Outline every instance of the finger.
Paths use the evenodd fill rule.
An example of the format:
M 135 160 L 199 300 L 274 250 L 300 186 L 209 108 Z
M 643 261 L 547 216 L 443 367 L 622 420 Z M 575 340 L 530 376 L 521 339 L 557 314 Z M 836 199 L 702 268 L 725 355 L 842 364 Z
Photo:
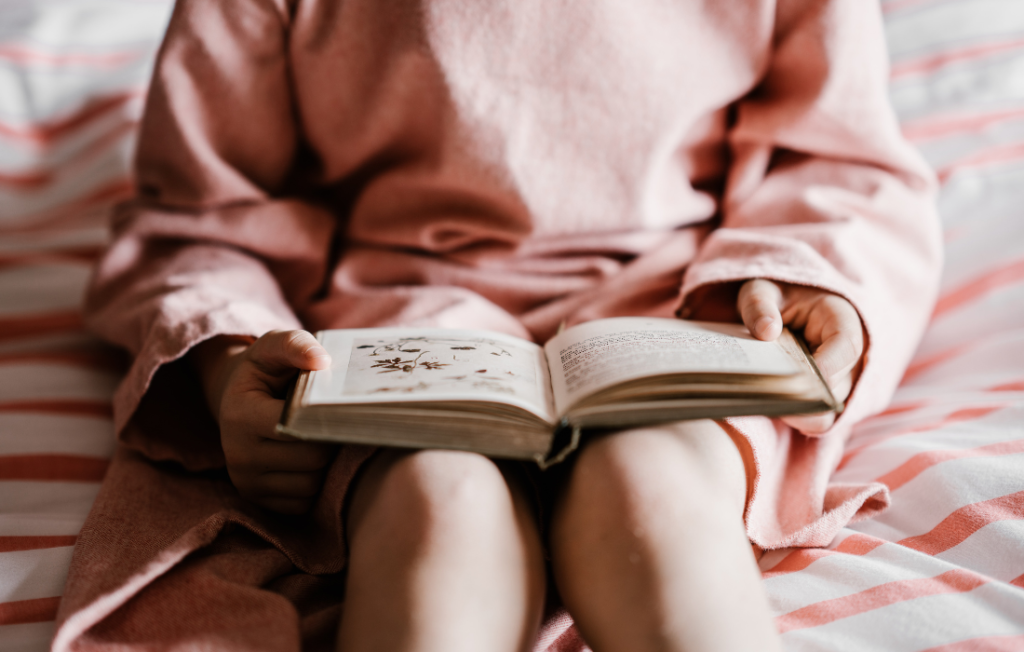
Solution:
M 834 333 L 825 339 L 815 350 L 813 356 L 816 364 L 824 377 L 831 383 L 834 379 L 838 381 L 840 376 L 849 374 L 853 369 L 860 359 L 863 352 L 863 340 L 858 322 L 855 330 L 845 328 Z
M 291 331 L 272 331 L 264 335 L 251 345 L 247 351 L 247 359 L 265 374 L 272 376 L 290 376 L 295 369 L 306 370 L 328 369 L 331 362 L 330 356 L 312 334 L 301 330 Z
M 255 489 L 262 498 L 307 499 L 313 498 L 320 492 L 323 482 L 323 473 L 296 473 L 276 471 L 260 475 L 255 483 Z
M 236 394 L 230 394 L 222 404 L 220 414 L 220 426 L 222 432 L 244 437 L 247 443 L 254 443 L 263 438 L 274 439 L 282 441 L 294 441 L 294 438 L 277 433 L 275 429 L 280 420 L 285 404 L 284 400 L 274 398 L 260 382 L 253 387 L 244 388 Z
M 223 405 L 221 412 L 221 425 L 222 444 L 232 463 L 241 467 L 262 470 L 277 468 L 281 470 L 302 471 L 322 468 L 332 461 L 337 451 L 337 446 L 329 443 L 309 442 L 276 431 L 284 405 L 284 401 L 272 398 L 262 391 L 250 390 L 232 398 Z
M 852 390 L 854 375 L 853 373 L 847 373 L 839 376 L 836 380 L 830 381 L 830 389 L 835 399 L 839 401 L 845 401 L 848 397 Z
M 812 435 L 817 435 L 825 432 L 835 423 L 835 413 L 831 412 L 787 417 L 781 419 L 784 423 L 805 434 Z
M 752 335 L 762 340 L 771 341 L 777 338 L 781 332 L 783 325 L 780 307 L 783 298 L 781 289 L 774 282 L 763 279 L 755 279 L 745 282 L 738 293 L 737 306 L 744 323 Z
M 814 348 L 814 359 L 827 380 L 849 372 L 859 362 L 864 351 L 864 332 L 859 315 L 850 303 L 838 296 L 830 295 L 819 301 L 815 301 L 809 311 L 807 323 L 804 333 L 808 341 Z
M 822 413 L 784 417 L 781 421 L 805 434 L 812 435 L 822 434 L 832 427 L 836 416 L 834 412 Z M 852 389 L 854 376 L 851 371 L 829 380 L 830 389 L 835 399 L 839 401 L 845 401 Z
M 835 423 L 835 412 L 826 412 L 806 415 L 798 415 L 781 418 L 783 422 L 805 434 L 814 435 L 824 433 Z M 830 389 L 834 397 L 839 401 L 845 401 L 851 392 L 853 381 L 853 373 L 843 374 L 835 383 L 830 382 Z
M 309 472 L 324 469 L 333 461 L 337 451 L 337 446 L 330 444 L 299 441 L 278 441 L 268 438 L 262 438 L 256 445 L 251 459 L 254 467 L 258 467 L 263 471 Z

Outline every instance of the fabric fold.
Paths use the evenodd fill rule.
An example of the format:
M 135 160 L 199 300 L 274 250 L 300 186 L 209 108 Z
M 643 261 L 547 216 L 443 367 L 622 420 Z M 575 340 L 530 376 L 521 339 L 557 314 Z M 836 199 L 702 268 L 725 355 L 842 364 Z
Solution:
M 197 343 L 220 334 L 257 337 L 272 329 L 428 325 L 489 328 L 537 340 L 549 338 L 561 324 L 626 314 L 670 316 L 677 307 L 694 308 L 716 288 L 726 296 L 748 278 L 764 278 L 828 290 L 848 299 L 861 314 L 868 337 L 867 359 L 843 417 L 824 435 L 810 438 L 766 417 L 731 419 L 724 423 L 750 445 L 754 478 L 747 514 L 748 535 L 762 548 L 826 545 L 845 523 L 883 510 L 889 498 L 884 486 L 830 484 L 852 423 L 885 407 L 932 309 L 941 255 L 932 175 L 903 140 L 887 102 L 885 50 L 878 6 L 858 0 L 639 3 L 629 5 L 502 0 L 477 5 L 437 0 L 412 8 L 404 3 L 252 0 L 177 2 L 155 70 L 136 157 L 137 197 L 115 216 L 115 241 L 97 269 L 85 308 L 89 327 L 136 357 L 115 401 L 115 421 L 123 444 L 76 549 L 55 643 L 57 652 L 149 644 L 140 637 L 151 628 L 166 649 L 186 648 L 197 640 L 161 609 L 177 605 L 183 619 L 205 604 L 224 632 L 268 632 L 256 649 L 284 633 L 315 648 L 341 597 L 330 580 L 345 567 L 341 512 L 346 491 L 371 449 L 342 446 L 313 514 L 284 528 L 280 519 L 245 506 L 224 475 L 217 431 L 184 355 Z M 548 637 L 574 641 L 572 631 L 548 626 Z M 229 606 L 210 597 L 222 589 L 238 598 Z M 244 614 L 265 614 L 257 627 Z

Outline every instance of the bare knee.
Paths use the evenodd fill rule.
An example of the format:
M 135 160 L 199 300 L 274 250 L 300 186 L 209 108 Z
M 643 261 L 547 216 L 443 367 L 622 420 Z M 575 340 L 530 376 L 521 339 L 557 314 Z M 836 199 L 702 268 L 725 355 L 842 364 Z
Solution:
M 552 567 L 561 595 L 583 633 L 596 649 L 761 649 L 744 636 L 737 637 L 727 615 L 734 610 L 755 615 L 759 633 L 770 643 L 771 620 L 758 591 L 759 572 L 750 557 L 742 520 L 746 491 L 746 474 L 742 454 L 728 432 L 709 420 L 625 431 L 592 440 L 581 450 L 554 515 L 551 532 Z
M 454 451 L 426 450 L 422 451 L 388 451 L 372 462 L 356 488 L 348 519 L 350 534 L 368 525 L 385 536 L 408 537 L 430 537 L 445 533 L 457 536 L 465 534 L 467 528 L 479 529 L 488 527 L 498 514 L 507 513 L 512 500 L 509 488 L 500 470 L 491 460 L 477 454 Z
M 706 515 L 723 515 L 733 519 L 742 517 L 746 501 L 746 472 L 741 454 L 727 433 L 712 421 L 696 421 L 651 428 L 632 429 L 597 438 L 589 442 L 579 453 L 565 494 L 560 501 L 560 512 L 568 509 L 616 520 L 624 519 L 642 521 L 675 514 L 682 518 L 702 518 Z
M 434 450 L 416 451 L 381 451 L 364 470 L 354 487 L 347 521 L 350 547 L 345 606 L 338 638 L 338 649 L 497 650 L 528 649 L 539 625 L 545 589 L 543 554 L 531 516 L 521 510 L 520 495 L 496 463 L 473 453 Z

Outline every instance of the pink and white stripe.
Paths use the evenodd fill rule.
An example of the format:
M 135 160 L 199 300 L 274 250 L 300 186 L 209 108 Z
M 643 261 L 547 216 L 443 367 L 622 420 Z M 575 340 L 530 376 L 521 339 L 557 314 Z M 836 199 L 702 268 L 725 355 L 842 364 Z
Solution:
M 889 0 L 883 3 L 892 55 L 892 97 L 906 133 L 939 172 L 944 183 L 939 203 L 946 228 L 947 260 L 942 295 L 925 338 L 889 410 L 858 426 L 836 479 L 885 482 L 892 489 L 893 507 L 878 518 L 850 525 L 827 549 L 773 551 L 761 560 L 766 584 L 788 650 L 911 651 L 1024 650 L 1024 221 L 1018 216 L 1024 205 L 1024 5 L 1017 0 Z M 78 306 L 92 260 L 106 240 L 104 224 L 109 205 L 130 191 L 128 164 L 147 77 L 171 4 L 170 0 L 8 0 L 0 6 L 0 652 L 47 650 L 75 538 L 97 491 L 113 447 L 109 399 L 124 364 L 121 356 L 82 331 Z M 542 648 L 575 650 L 578 642 L 566 622 L 548 629 Z
M 889 410 L 859 425 L 835 479 L 884 482 L 892 489 L 893 507 L 877 518 L 851 525 L 827 549 L 772 552 L 761 561 L 767 585 L 788 650 L 996 651 L 1024 649 L 1024 223 L 1018 216 L 1024 201 L 1024 41 L 1024 4 L 990 0 L 892 0 L 884 3 L 892 57 L 892 97 L 906 133 L 939 172 L 943 182 L 940 207 L 946 229 L 947 262 L 940 299 L 927 334 Z
M 44 1 L 5 2 L 0 7 L 0 648 L 3 652 L 47 650 L 75 539 L 97 492 L 113 449 L 110 397 L 122 367 L 121 356 L 82 331 L 79 306 L 91 263 L 106 241 L 105 223 L 108 206 L 129 192 L 128 166 L 145 87 L 171 4 L 167 0 Z

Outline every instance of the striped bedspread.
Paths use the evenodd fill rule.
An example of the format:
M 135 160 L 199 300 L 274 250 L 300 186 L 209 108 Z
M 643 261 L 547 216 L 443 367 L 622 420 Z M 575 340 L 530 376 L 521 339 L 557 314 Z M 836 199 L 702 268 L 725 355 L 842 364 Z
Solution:
M 1019 0 L 889 0 L 883 3 L 893 60 L 891 94 L 906 133 L 940 173 L 947 256 L 942 295 L 926 337 L 889 410 L 859 425 L 836 479 L 885 481 L 893 491 L 893 507 L 878 518 L 851 525 L 826 549 L 774 551 L 761 564 L 779 627 L 789 650 L 900 651 L 1024 650 L 1024 3 Z M 104 243 L 106 210 L 129 192 L 128 167 L 145 86 L 171 3 L 167 0 L 0 0 L 0 652 L 46 650 L 76 536 L 95 496 L 113 448 L 109 399 L 125 363 L 121 356 L 82 331 L 78 307 L 91 263 Z

